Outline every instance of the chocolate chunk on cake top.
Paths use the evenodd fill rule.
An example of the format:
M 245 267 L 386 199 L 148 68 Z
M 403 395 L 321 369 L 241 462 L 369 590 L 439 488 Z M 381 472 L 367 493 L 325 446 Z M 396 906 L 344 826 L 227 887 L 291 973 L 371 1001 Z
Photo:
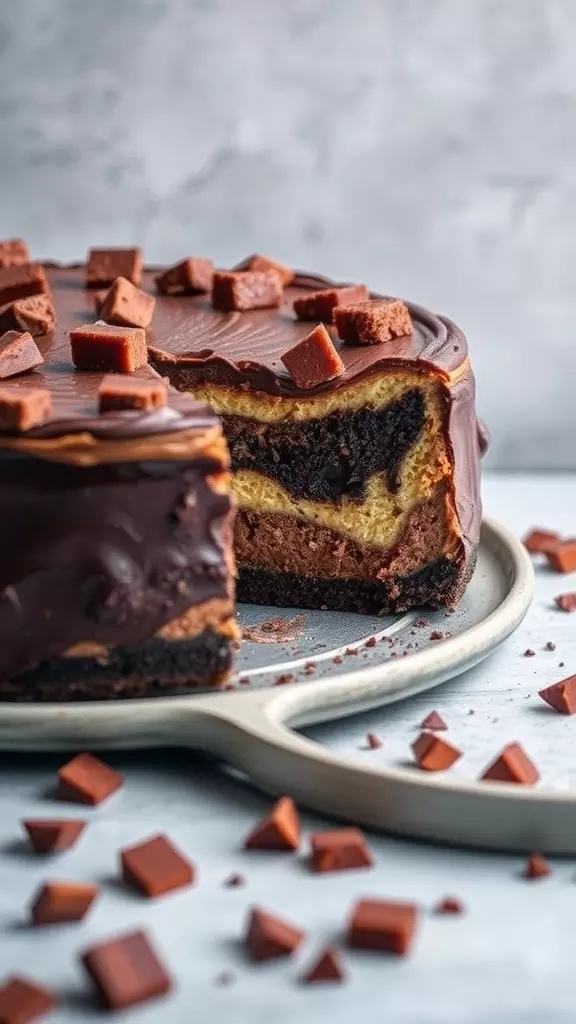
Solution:
M 318 276 L 296 273 L 282 294 L 281 307 L 256 309 L 238 302 L 216 310 L 207 297 L 158 298 L 150 350 L 151 362 L 178 390 L 195 394 L 221 415 L 232 461 L 233 488 L 238 504 L 234 535 L 240 599 L 263 604 L 392 613 L 420 604 L 453 606 L 459 599 L 474 568 L 481 518 L 479 483 L 480 450 L 474 400 L 475 387 L 465 337 L 455 324 L 418 306 L 368 292 L 364 285 L 338 284 Z M 322 363 L 313 375 L 304 361 L 287 367 L 312 328 L 302 317 L 322 319 L 342 368 L 337 374 L 328 369 L 327 346 L 317 350 Z M 330 321 L 341 304 L 348 304 L 341 321 L 345 342 Z M 240 278 L 250 259 L 238 266 L 233 280 Z M 332 371 L 341 367 L 332 355 Z

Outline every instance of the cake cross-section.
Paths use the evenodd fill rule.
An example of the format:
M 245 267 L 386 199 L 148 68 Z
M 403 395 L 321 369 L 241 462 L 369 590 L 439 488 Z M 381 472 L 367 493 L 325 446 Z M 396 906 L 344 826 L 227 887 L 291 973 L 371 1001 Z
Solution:
M 226 322 L 203 301 L 189 297 L 159 311 L 167 316 L 150 349 L 151 363 L 180 391 L 193 393 L 220 414 L 231 455 L 234 493 L 239 506 L 234 529 L 240 599 L 261 604 L 349 610 L 389 614 L 422 604 L 453 606 L 461 596 L 475 564 L 481 517 L 479 486 L 480 447 L 474 400 L 474 383 L 464 335 L 452 322 L 414 305 L 369 294 L 363 286 L 346 286 L 298 272 L 284 292 L 282 309 L 246 309 Z M 317 339 L 303 315 L 323 319 L 322 338 Z

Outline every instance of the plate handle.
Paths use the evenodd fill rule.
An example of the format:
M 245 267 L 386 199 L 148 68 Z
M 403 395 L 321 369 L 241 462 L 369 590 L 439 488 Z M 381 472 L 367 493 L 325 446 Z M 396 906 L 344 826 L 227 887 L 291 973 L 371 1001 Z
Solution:
M 410 769 L 397 770 L 361 765 L 329 750 L 290 729 L 286 723 L 297 713 L 298 693 L 280 695 L 264 693 L 229 695 L 226 701 L 209 698 L 198 707 L 182 708 L 178 728 L 180 742 L 215 753 L 261 788 L 275 795 L 290 793 L 299 804 L 327 815 L 402 835 L 460 845 L 527 852 L 535 850 L 551 854 L 576 854 L 576 795 L 508 784 L 453 781 Z

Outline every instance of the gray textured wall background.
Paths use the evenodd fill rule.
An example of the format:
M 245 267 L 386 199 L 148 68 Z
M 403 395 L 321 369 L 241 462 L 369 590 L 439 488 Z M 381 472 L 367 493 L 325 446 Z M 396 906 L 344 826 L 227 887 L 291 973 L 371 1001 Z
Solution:
M 225 263 L 257 249 L 300 266 L 358 280 L 417 300 L 457 318 L 470 337 L 479 384 L 479 408 L 495 432 L 491 465 L 576 467 L 576 2 L 570 0 L 93 0 L 3 0 L 0 14 L 0 235 L 23 234 L 37 255 L 76 258 L 91 244 L 142 243 L 150 260 L 174 259 L 194 251 Z

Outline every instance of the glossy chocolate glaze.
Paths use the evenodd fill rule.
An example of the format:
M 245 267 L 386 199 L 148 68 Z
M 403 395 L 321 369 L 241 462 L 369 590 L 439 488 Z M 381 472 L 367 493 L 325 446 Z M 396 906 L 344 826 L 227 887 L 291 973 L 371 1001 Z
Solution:
M 2 382 L 2 389 L 18 390 L 29 387 L 45 387 L 52 393 L 53 413 L 49 420 L 27 433 L 27 437 L 49 438 L 67 434 L 87 432 L 102 440 L 141 437 L 194 429 L 202 430 L 217 424 L 217 419 L 205 405 L 196 402 L 188 396 L 170 393 L 167 408 L 150 412 L 118 411 L 99 415 L 97 392 L 104 373 L 76 370 L 72 363 L 68 333 L 72 328 L 98 319 L 94 307 L 94 292 L 84 288 L 83 268 L 77 267 L 70 268 L 48 265 L 46 271 L 53 298 L 57 321 L 53 332 L 35 339 L 45 360 L 44 364 L 31 373 Z M 156 371 L 149 366 L 137 372 L 133 376 L 157 376 Z M 148 284 L 152 287 L 152 275 L 148 273 Z
M 208 474 L 222 470 L 217 460 L 133 462 L 91 466 L 68 465 L 9 452 L 0 452 L 0 516 L 3 526 L 0 536 L 0 682 L 79 644 L 135 646 L 153 637 L 161 627 L 185 612 L 189 607 L 214 598 L 229 598 L 230 589 L 226 552 L 230 539 L 231 498 L 212 489 Z
M 220 313 L 213 310 L 208 297 L 165 297 L 158 300 L 149 340 L 153 364 L 176 384 L 185 369 L 192 371 L 196 381 L 247 387 L 274 395 L 308 397 L 336 390 L 385 368 L 412 365 L 424 371 L 434 369 L 447 376 L 461 366 L 467 356 L 466 338 L 452 322 L 411 303 L 407 303 L 413 320 L 413 335 L 372 346 L 339 346 L 339 353 L 345 365 L 344 374 L 313 389 L 299 389 L 280 361 L 280 356 L 309 333 L 314 324 L 297 321 L 292 310 L 293 300 L 298 296 L 323 287 L 334 286 L 334 282 L 322 277 L 298 273 L 292 286 L 284 290 L 283 308 L 244 312 Z M 333 326 L 329 330 L 333 338 L 338 338 Z

